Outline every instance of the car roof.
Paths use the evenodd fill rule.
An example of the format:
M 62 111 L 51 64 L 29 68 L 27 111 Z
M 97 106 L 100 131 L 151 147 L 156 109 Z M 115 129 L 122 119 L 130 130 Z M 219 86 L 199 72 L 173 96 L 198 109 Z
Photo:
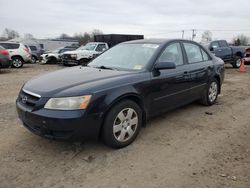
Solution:
M 0 41 L 0 43 L 5 43 L 16 44 L 20 44 L 20 42 L 8 41 Z
M 141 40 L 136 40 L 124 42 L 123 44 L 156 44 L 163 45 L 170 42 L 175 41 L 181 41 L 186 42 L 184 41 L 189 42 L 194 42 L 194 41 L 183 39 L 143 39 Z

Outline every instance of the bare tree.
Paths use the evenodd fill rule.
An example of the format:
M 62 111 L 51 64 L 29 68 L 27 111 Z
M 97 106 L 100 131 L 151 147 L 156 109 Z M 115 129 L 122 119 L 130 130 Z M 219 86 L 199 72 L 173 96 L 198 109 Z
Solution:
M 67 39 L 72 38 L 72 37 L 65 33 L 62 33 L 59 37 L 59 39 Z
M 204 31 L 204 33 L 202 35 L 202 42 L 208 42 L 212 41 L 212 32 L 208 30 Z
M 24 36 L 25 39 L 34 39 L 34 36 L 33 35 L 29 33 L 25 33 Z
M 239 35 L 233 39 L 233 44 L 236 46 L 244 45 L 248 45 L 248 41 L 249 42 L 247 37 L 245 35 L 241 34 L 242 35 Z
M 5 28 L 2 35 L 2 38 L 5 38 L 6 40 L 13 39 L 19 37 L 20 37 L 19 33 L 16 31 L 12 29 L 6 28 Z

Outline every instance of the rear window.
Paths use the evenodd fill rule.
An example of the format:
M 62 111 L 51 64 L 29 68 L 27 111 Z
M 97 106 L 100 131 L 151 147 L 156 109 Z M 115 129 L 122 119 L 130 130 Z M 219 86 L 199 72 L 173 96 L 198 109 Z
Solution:
M 30 46 L 28 47 L 32 50 L 30 51 L 37 51 L 37 47 L 35 46 Z
M 11 43 L 0 43 L 0 45 L 4 47 L 6 49 L 18 49 L 20 45 L 21 44 Z

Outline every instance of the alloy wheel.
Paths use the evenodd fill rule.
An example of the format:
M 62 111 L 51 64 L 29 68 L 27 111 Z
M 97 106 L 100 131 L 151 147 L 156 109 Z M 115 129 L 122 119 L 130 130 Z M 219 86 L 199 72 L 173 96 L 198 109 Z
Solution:
M 113 134 L 117 141 L 121 142 L 125 142 L 132 138 L 135 133 L 137 129 L 138 125 L 138 116 L 135 110 L 131 108 L 126 108 L 119 112 L 114 121 L 113 126 Z
M 212 82 L 210 85 L 208 94 L 209 100 L 211 103 L 215 101 L 217 97 L 218 93 L 218 84 L 216 82 Z

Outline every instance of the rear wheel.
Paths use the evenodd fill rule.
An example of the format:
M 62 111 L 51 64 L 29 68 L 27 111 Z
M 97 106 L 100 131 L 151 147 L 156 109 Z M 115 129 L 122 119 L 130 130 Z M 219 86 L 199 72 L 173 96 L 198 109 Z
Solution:
M 203 105 L 210 106 L 216 103 L 217 98 L 219 93 L 219 84 L 217 80 L 215 79 L 213 79 L 209 84 L 207 88 L 200 101 Z
M 12 60 L 12 67 L 15 68 L 21 68 L 23 66 L 24 62 L 22 58 L 18 57 L 13 57 Z
M 239 68 L 241 64 L 241 57 L 240 56 L 236 56 L 233 63 L 232 64 L 233 68 Z
M 108 113 L 105 119 L 102 131 L 102 138 L 105 144 L 113 148 L 121 148 L 126 146 L 130 144 L 134 141 L 138 134 L 140 130 L 142 123 L 142 111 L 140 107 L 134 102 L 130 100 L 125 100 L 121 102 L 112 107 L 112 108 Z

